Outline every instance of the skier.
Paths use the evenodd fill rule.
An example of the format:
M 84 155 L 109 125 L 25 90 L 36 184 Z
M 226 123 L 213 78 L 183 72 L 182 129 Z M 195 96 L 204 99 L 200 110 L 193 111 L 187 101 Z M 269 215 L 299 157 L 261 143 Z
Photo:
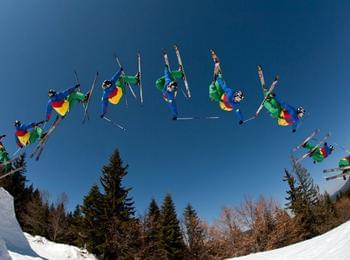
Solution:
M 264 103 L 264 107 L 267 109 L 271 116 L 272 117 L 278 120 L 278 124 L 281 126 L 285 126 L 292 125 L 293 127 L 292 133 L 296 132 L 297 127 L 300 122 L 300 119 L 304 116 L 305 112 L 305 109 L 301 106 L 297 108 L 297 109 L 292 106 L 288 104 L 278 97 L 273 93 L 270 93 L 266 99 Z M 263 90 L 265 98 L 268 93 L 268 91 L 264 86 Z
M 170 72 L 169 67 L 166 63 L 165 65 L 164 70 L 164 76 L 160 78 L 156 81 L 156 85 L 157 89 L 161 90 L 163 99 L 167 102 L 172 114 L 172 120 L 177 120 L 178 114 L 176 102 L 177 90 L 177 84 L 176 79 L 184 78 L 183 77 L 183 73 L 180 65 L 179 70 Z
M 101 118 L 105 118 L 104 117 L 107 112 L 108 104 L 108 102 L 115 105 L 119 103 L 125 91 L 125 84 L 135 85 L 139 84 L 140 80 L 140 73 L 138 72 L 135 76 L 125 75 L 122 67 L 120 67 L 120 69 L 114 74 L 110 80 L 105 80 L 102 84 L 103 93 L 102 96 L 102 112 L 100 116 Z
M 46 121 L 49 121 L 51 117 L 51 113 L 53 109 L 62 117 L 66 117 L 65 116 L 70 110 L 74 102 L 85 102 L 88 100 L 90 93 L 83 94 L 82 92 L 78 91 L 80 87 L 80 83 L 66 90 L 61 92 L 57 92 L 51 88 L 48 92 L 49 99 L 48 102 L 46 116 Z
M 3 138 L 7 136 L 5 135 L 1 135 L 0 137 L 0 168 L 1 172 L 5 173 L 11 170 L 11 166 L 12 167 L 10 163 L 7 163 L 10 161 L 9 156 L 2 142 Z M 1 164 L 5 164 L 4 168 Z
M 222 76 L 219 63 L 214 60 L 215 64 L 214 73 L 214 79 L 209 88 L 209 95 L 210 99 L 219 102 L 220 108 L 226 111 L 230 111 L 234 110 L 239 120 L 239 125 L 243 124 L 243 117 L 239 105 L 244 98 L 243 92 L 239 90 L 235 91 L 228 87 Z
M 305 142 L 302 146 L 304 148 L 308 149 L 311 153 L 309 156 L 314 160 L 313 163 L 319 163 L 321 162 L 331 154 L 334 150 L 335 149 L 333 145 L 329 145 L 325 142 L 323 145 L 323 147 L 318 147 L 315 145 L 309 142 Z
M 43 129 L 39 126 L 45 122 L 46 121 L 42 121 L 37 123 L 32 123 L 27 125 L 23 124 L 18 120 L 16 120 L 14 125 L 15 125 L 16 130 L 15 135 L 17 145 L 21 148 L 25 147 L 26 145 L 35 143 L 37 140 L 43 136 Z
M 347 156 L 341 159 L 340 160 L 338 164 L 339 168 L 343 168 L 348 167 L 350 166 L 350 155 Z M 350 173 L 350 169 L 346 169 L 341 172 L 344 174 L 346 174 Z M 346 180 L 346 176 L 344 175 L 343 175 L 343 179 Z

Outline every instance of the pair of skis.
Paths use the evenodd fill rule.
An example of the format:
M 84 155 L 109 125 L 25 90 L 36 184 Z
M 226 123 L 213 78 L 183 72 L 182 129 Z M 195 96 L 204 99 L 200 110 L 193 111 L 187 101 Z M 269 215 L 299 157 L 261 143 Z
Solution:
M 324 137 L 324 138 L 319 141 L 316 146 L 306 153 L 297 159 L 296 162 L 300 162 L 306 158 L 309 157 L 311 157 L 313 153 L 323 145 L 324 145 L 326 141 L 331 135 L 331 133 L 327 133 Z M 318 134 L 320 130 L 318 129 L 316 129 L 299 145 L 292 149 L 294 150 L 291 151 L 295 152 L 302 147 L 308 142 L 312 139 Z
M 345 166 L 347 167 L 339 167 L 331 169 L 326 169 L 322 171 L 325 173 L 330 173 L 337 172 L 341 171 L 342 172 L 335 175 L 327 177 L 324 178 L 327 180 L 327 181 L 336 179 L 341 178 L 344 180 L 346 180 L 346 177 L 349 176 L 350 176 L 350 166 Z
M 182 87 L 181 90 L 185 98 L 191 98 L 191 93 L 188 82 L 186 74 L 184 68 L 181 56 L 179 49 L 177 45 L 172 46 L 174 47 L 175 52 L 179 66 L 183 74 L 183 80 L 185 88 L 185 92 Z M 165 64 L 167 65 L 170 71 L 171 71 L 168 55 L 166 50 L 164 48 L 163 51 L 163 55 Z
M 25 169 L 22 167 L 18 167 L 20 168 L 17 168 L 6 173 L 2 174 L 0 172 L 0 180 L 19 171 Z M 3 165 L 2 163 L 1 167 Z
M 0 179 L 4 178 L 19 171 L 23 169 L 23 167 L 21 167 L 11 170 L 8 172 L 3 173 L 4 168 L 8 165 L 13 163 L 14 162 L 19 158 L 17 157 L 15 158 L 14 158 L 5 162 L 0 164 Z
M 139 51 L 137 54 L 137 68 L 138 80 L 137 85 L 139 86 L 139 90 L 140 102 L 142 106 L 144 101 L 143 96 L 143 87 L 142 82 L 141 65 L 141 55 Z M 137 97 L 132 87 L 128 82 L 127 85 L 131 92 L 134 98 L 137 99 Z M 115 54 L 115 59 L 120 68 L 122 67 L 122 65 L 118 57 Z M 125 74 L 124 70 L 123 72 L 123 76 Z
M 35 158 L 35 160 L 38 161 L 45 147 L 47 141 L 49 137 L 57 127 L 59 124 L 63 119 L 62 117 L 58 116 L 57 116 L 51 127 L 49 129 L 42 137 L 37 145 L 34 149 L 30 156 L 30 158 L 36 157 Z

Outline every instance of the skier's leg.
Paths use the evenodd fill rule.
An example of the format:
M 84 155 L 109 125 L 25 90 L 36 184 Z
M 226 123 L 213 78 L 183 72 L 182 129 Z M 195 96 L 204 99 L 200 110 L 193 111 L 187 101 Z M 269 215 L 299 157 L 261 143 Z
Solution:
M 217 81 L 213 82 L 212 83 L 209 87 L 209 95 L 210 99 L 215 101 L 220 102 L 221 98 L 221 97 L 224 92 L 220 87 Z
M 85 97 L 85 94 L 81 93 L 83 92 L 76 91 L 74 92 L 69 95 L 67 99 L 69 103 L 69 107 L 71 108 L 75 102 L 80 102 L 84 101 Z
M 125 83 L 132 85 L 136 85 L 138 82 L 138 80 L 136 76 L 123 75 L 122 77 L 122 81 Z
M 305 143 L 302 147 L 309 150 L 312 150 L 316 145 L 313 144 L 309 142 Z
M 165 82 L 165 78 L 164 77 L 160 77 L 162 78 L 157 79 L 155 85 L 156 83 L 156 87 L 159 91 L 163 91 L 164 86 Z
M 278 119 L 281 112 L 281 108 L 280 107 L 274 98 L 268 98 L 264 103 L 264 107 L 267 109 L 271 116 L 272 117 Z
M 173 70 L 175 71 L 171 71 L 171 75 L 172 79 L 182 79 L 184 75 L 182 71 L 178 70 Z
M 29 141 L 30 145 L 31 144 L 36 142 L 41 136 L 43 132 L 42 128 L 38 127 L 36 127 L 31 131 Z

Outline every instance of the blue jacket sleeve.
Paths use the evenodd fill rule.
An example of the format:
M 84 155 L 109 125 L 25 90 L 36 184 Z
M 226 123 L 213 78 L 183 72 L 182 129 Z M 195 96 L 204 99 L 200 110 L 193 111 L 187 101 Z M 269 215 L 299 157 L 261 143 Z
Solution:
M 76 88 L 75 87 L 74 85 L 73 87 L 69 88 L 66 90 L 58 94 L 61 98 L 62 96 L 62 99 L 66 99 L 70 94 L 74 92 Z
M 51 102 L 52 104 L 51 100 L 49 100 L 47 105 L 46 120 L 50 120 L 51 116 L 52 109 Z
M 104 116 L 107 112 L 108 102 L 108 92 L 106 91 L 103 92 L 102 101 L 102 114 L 100 115 Z
M 164 89 L 165 91 L 168 85 L 172 80 L 171 74 L 170 74 L 168 66 L 165 66 L 164 71 L 165 82 L 163 90 Z
M 112 82 L 112 86 L 114 86 L 117 80 L 118 80 L 122 73 L 122 68 L 120 68 L 112 77 L 110 81 Z
M 235 109 L 235 113 L 237 117 L 240 121 L 243 121 L 243 116 L 241 110 L 238 106 L 239 106 L 237 102 L 234 108 Z
M 280 97 L 275 96 L 276 101 L 280 104 L 283 109 L 287 110 L 290 114 L 294 114 L 296 113 L 296 109 L 279 98 Z
M 172 100 L 174 101 L 168 103 L 168 105 L 171 111 L 172 115 L 173 116 L 177 117 L 178 116 L 177 107 L 175 100 Z

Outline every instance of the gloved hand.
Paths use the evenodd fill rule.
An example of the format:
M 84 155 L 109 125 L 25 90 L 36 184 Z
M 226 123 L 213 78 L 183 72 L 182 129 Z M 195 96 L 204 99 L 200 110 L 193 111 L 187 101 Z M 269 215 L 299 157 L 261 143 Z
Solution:
M 296 131 L 296 129 L 293 129 L 292 132 L 295 133 Z
M 239 122 L 239 125 L 242 125 L 243 123 L 243 121 L 241 119 Z
M 80 84 L 76 84 L 75 87 L 75 89 L 79 89 L 80 88 Z
M 100 118 L 104 118 L 104 115 L 102 114 L 101 113 Z

